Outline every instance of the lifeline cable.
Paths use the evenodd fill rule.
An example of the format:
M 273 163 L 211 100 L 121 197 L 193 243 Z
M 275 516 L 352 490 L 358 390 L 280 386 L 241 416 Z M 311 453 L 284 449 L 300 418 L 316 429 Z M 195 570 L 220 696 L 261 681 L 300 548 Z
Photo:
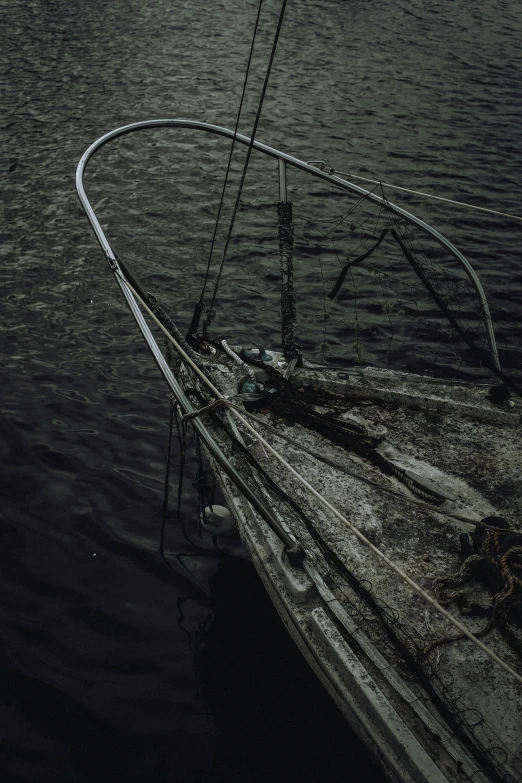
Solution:
M 522 221 L 522 216 L 491 209 L 452 199 L 408 188 L 399 186 L 380 180 L 376 180 L 353 174 L 350 174 L 333 169 L 328 169 L 329 172 L 341 177 L 348 177 L 351 179 L 357 179 L 371 184 L 375 184 L 391 188 L 400 191 L 447 203 L 448 203 L 474 210 L 480 211 L 507 218 L 518 221 Z

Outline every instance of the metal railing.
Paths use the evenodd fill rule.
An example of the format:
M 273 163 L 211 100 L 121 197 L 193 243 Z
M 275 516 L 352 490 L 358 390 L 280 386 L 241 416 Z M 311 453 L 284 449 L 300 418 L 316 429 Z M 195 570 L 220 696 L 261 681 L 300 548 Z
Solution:
M 472 266 L 459 250 L 441 234 L 419 218 L 375 194 L 324 170 L 259 142 L 254 140 L 253 148 L 277 160 L 279 169 L 280 198 L 286 197 L 286 164 L 306 172 L 312 176 L 325 180 L 343 190 L 353 193 L 387 209 L 416 226 L 430 236 L 440 245 L 445 248 L 464 270 L 474 288 L 478 298 L 492 366 L 500 371 L 499 357 L 489 307 L 484 290 Z M 76 187 L 79 198 L 100 245 L 113 271 L 119 270 L 117 258 L 96 216 L 86 195 L 83 183 L 84 174 L 89 161 L 97 151 L 109 142 L 119 137 L 142 130 L 165 128 L 178 128 L 191 129 L 231 138 L 247 146 L 251 144 L 250 138 L 223 127 L 197 121 L 178 119 L 157 119 L 138 122 L 123 126 L 113 130 L 98 139 L 85 152 L 78 165 L 76 175 Z

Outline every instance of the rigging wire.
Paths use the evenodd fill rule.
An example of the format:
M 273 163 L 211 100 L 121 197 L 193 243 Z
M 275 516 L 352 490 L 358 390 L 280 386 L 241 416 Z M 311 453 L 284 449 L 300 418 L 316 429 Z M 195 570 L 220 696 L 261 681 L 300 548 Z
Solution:
M 259 0 L 258 8 L 252 38 L 251 45 L 244 78 L 241 96 L 236 119 L 223 185 L 211 243 L 205 276 L 200 298 L 195 308 L 188 334 L 193 335 L 196 333 L 203 308 L 203 302 L 210 271 L 210 270 L 224 199 L 229 177 L 232 159 L 240 121 L 254 49 L 263 2 L 263 0 Z
M 522 216 L 512 214 L 501 211 L 483 207 L 452 199 L 408 188 L 395 185 L 385 182 L 364 177 L 359 175 L 351 174 L 332 169 L 331 173 L 337 176 L 347 177 L 351 179 L 357 179 L 369 183 L 388 187 L 400 191 L 451 204 L 504 217 L 518 221 L 522 221 Z
M 418 259 L 412 244 L 412 234 L 407 225 L 399 221 L 394 213 L 390 211 L 390 217 L 393 227 L 391 231 L 392 235 L 403 252 L 404 256 L 423 285 L 437 305 L 447 318 L 455 330 L 468 346 L 480 359 L 481 363 L 499 378 L 507 388 L 522 397 L 522 385 L 514 381 L 496 366 L 490 355 L 489 348 L 481 347 L 470 333 L 471 329 L 461 325 L 462 317 L 457 317 L 440 292 L 436 285 L 432 283 L 424 268 Z M 426 257 L 431 261 L 430 256 L 426 252 Z
M 164 490 L 160 531 L 159 552 L 160 557 L 168 568 L 176 573 L 180 573 L 169 561 L 165 553 L 166 530 L 169 500 L 169 490 L 171 463 L 172 459 L 173 427 L 175 420 L 179 443 L 183 443 L 179 426 L 179 421 L 177 411 L 177 402 L 172 394 L 170 400 L 169 431 L 168 440 L 167 455 L 164 484 Z M 176 558 L 184 570 L 189 574 L 191 581 L 196 583 L 200 590 L 210 599 L 210 593 L 190 569 L 183 560 L 183 557 L 199 557 L 202 550 L 198 547 L 199 552 L 193 553 L 179 553 Z M 178 517 L 181 521 L 179 510 L 180 499 L 179 498 L 180 486 L 182 486 L 184 467 L 184 450 L 182 447 L 182 463 L 180 467 L 180 476 L 178 486 Z M 194 545 L 185 532 L 184 525 L 182 524 L 184 535 L 188 542 Z M 185 631 L 182 625 L 182 617 L 178 621 L 179 626 Z M 181 610 L 180 604 L 177 608 Z
M 204 333 L 205 335 L 214 315 L 214 305 L 223 270 L 226 257 L 232 234 L 244 184 L 259 122 L 273 64 L 287 4 L 288 0 L 283 0 L 280 12 L 269 61 L 253 126 L 240 182 L 231 218 L 227 236 L 211 300 L 204 323 Z

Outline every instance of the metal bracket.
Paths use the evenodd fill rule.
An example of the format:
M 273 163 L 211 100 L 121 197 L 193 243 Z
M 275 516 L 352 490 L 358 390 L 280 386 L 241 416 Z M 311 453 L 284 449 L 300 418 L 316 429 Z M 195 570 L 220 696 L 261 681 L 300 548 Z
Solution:
M 317 167 L 322 171 L 326 172 L 327 174 L 332 175 L 335 173 L 335 169 L 327 164 L 324 160 L 310 160 L 305 162 L 309 165 L 312 165 Z

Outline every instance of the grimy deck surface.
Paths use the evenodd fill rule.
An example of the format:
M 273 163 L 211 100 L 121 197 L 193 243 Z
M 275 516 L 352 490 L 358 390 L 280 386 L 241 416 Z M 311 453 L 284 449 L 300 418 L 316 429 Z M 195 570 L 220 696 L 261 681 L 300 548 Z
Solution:
M 432 596 L 439 597 L 433 582 L 457 573 L 462 563 L 459 533 L 473 534 L 474 527 L 443 513 L 454 514 L 476 520 L 495 515 L 506 519 L 514 531 L 519 531 L 522 517 L 521 444 L 518 408 L 494 406 L 487 398 L 487 387 L 447 384 L 430 378 L 367 369 L 348 374 L 311 366 L 296 370 L 290 381 L 298 393 L 315 389 L 320 400 L 321 389 L 338 394 L 335 405 L 339 420 L 363 426 L 369 434 L 382 438 L 375 450 L 389 461 L 422 480 L 440 496 L 437 504 L 418 498 L 399 478 L 386 474 L 375 464 L 303 426 L 272 415 L 269 410 L 256 414 L 279 430 L 280 435 L 254 425 L 281 455 L 362 533 Z M 464 721 L 483 749 L 501 763 L 499 779 L 519 780 L 522 755 L 522 696 L 519 684 L 466 638 L 435 645 L 426 659 L 448 704 Z M 253 447 L 256 459 L 279 487 L 297 502 L 323 538 L 352 573 L 391 615 L 406 637 L 427 650 L 437 640 L 456 636 L 456 631 L 426 603 L 308 491 L 259 445 Z M 455 591 L 446 606 L 474 634 L 485 628 L 491 608 L 491 593 L 472 577 L 457 586 L 446 586 L 445 594 Z M 405 669 L 367 608 L 349 586 L 335 579 L 330 589 L 359 626 L 401 676 Z M 220 354 L 211 370 L 223 393 L 235 394 L 244 370 Z M 494 626 L 483 640 L 515 670 L 520 671 L 520 658 L 498 628 Z M 305 526 L 294 516 L 289 524 L 296 536 L 321 564 L 321 555 Z M 406 675 L 406 681 L 418 698 L 425 699 L 422 689 Z M 278 496 L 273 498 L 274 507 L 285 513 Z M 306 608 L 302 608 L 302 625 L 306 627 Z M 317 405 L 319 414 L 327 409 Z M 245 433 L 247 443 L 253 439 Z

